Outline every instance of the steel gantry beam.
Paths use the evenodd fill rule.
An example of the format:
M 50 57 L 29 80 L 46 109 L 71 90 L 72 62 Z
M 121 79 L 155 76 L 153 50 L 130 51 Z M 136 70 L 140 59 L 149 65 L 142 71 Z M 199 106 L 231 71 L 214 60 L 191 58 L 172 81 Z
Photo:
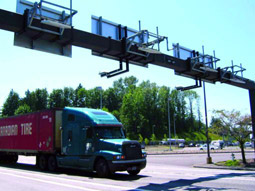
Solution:
M 38 37 L 50 41 L 56 41 L 61 44 L 66 45 L 71 45 L 89 49 L 101 55 L 106 55 L 106 57 L 120 61 L 120 60 L 129 63 L 139 63 L 140 66 L 146 66 L 150 64 L 167 68 L 172 69 L 178 74 L 186 77 L 212 82 L 212 83 L 219 82 L 242 88 L 249 90 L 251 110 L 253 125 L 253 129 L 255 132 L 255 82 L 246 78 L 235 76 L 235 80 L 224 80 L 227 79 L 231 79 L 232 73 L 220 68 L 214 71 L 208 70 L 204 70 L 204 72 L 193 70 L 191 66 L 191 59 L 184 60 L 162 53 L 151 53 L 146 57 L 131 55 L 126 49 L 126 39 L 116 40 L 87 32 L 72 28 L 65 30 L 62 36 L 58 36 L 50 33 L 45 33 L 27 28 L 27 17 L 25 11 L 24 15 L 0 9 L 0 29 L 16 33 L 14 35 L 24 35 L 36 40 Z M 45 29 L 54 31 L 57 28 L 41 23 L 39 19 L 34 19 L 34 25 Z M 130 47 L 131 52 L 136 51 L 140 51 L 134 46 Z M 224 76 L 224 79 L 221 77 Z
M 22 35 L 27 35 L 31 37 L 38 36 L 40 33 L 40 38 L 42 38 L 51 41 L 57 41 L 63 44 L 76 46 L 88 49 L 102 54 L 106 54 L 107 56 L 117 60 L 120 58 L 124 60 L 128 59 L 129 61 L 138 62 L 142 65 L 147 66 L 145 65 L 151 64 L 167 68 L 172 69 L 176 72 L 188 77 L 196 79 L 200 78 L 201 79 L 206 81 L 215 82 L 220 82 L 235 86 L 249 90 L 255 90 L 255 82 L 245 78 L 240 79 L 245 83 L 241 83 L 233 81 L 225 81 L 220 78 L 220 73 L 226 72 L 222 69 L 218 68 L 218 72 L 212 71 L 206 71 L 202 74 L 191 69 L 190 66 L 190 60 L 182 60 L 166 54 L 154 54 L 152 53 L 146 58 L 135 56 L 135 57 L 125 52 L 124 42 L 122 41 L 115 40 L 87 32 L 72 28 L 73 29 L 66 29 L 64 33 L 61 37 L 56 37 L 56 35 L 47 33 L 43 34 L 40 32 L 30 29 L 26 27 L 26 16 L 19 14 L 0 9 L 0 29 L 10 31 Z M 40 21 L 35 19 L 35 25 L 43 25 Z M 46 25 L 42 28 L 52 28 Z M 226 73 L 225 76 L 232 75 L 227 73 Z M 130 47 L 134 49 L 136 47 Z

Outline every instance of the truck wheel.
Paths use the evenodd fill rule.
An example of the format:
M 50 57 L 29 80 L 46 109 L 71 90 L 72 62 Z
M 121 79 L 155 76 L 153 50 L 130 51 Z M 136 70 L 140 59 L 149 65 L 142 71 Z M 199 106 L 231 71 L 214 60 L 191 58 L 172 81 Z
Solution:
M 55 171 L 56 170 L 58 166 L 57 165 L 56 157 L 52 155 L 52 156 L 49 157 L 48 162 L 48 169 L 51 171 Z
M 11 156 L 11 163 L 13 163 L 13 164 L 17 163 L 18 159 L 18 155 L 15 155 Z
M 127 171 L 130 175 L 134 176 L 138 174 L 139 174 L 140 170 L 129 170 Z
M 39 156 L 38 165 L 41 170 L 47 170 L 48 164 L 47 157 L 45 155 L 41 155 Z
M 108 177 L 110 173 L 110 171 L 106 161 L 103 159 L 99 159 L 96 164 L 95 170 L 96 170 L 98 177 L 103 178 Z

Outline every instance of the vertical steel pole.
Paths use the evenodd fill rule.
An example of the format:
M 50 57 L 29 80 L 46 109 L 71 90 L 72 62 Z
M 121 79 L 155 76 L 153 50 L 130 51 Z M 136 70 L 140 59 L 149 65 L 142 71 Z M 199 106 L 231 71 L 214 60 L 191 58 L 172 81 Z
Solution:
M 176 132 L 175 119 L 175 110 L 174 112 L 174 116 L 173 114 L 174 120 L 174 129 L 175 143 L 175 147 L 176 145 Z
M 70 0 L 70 26 L 72 26 L 72 0 Z
M 100 92 L 100 109 L 102 109 L 102 89 Z
M 160 51 L 160 47 L 159 36 L 159 31 L 158 27 L 156 27 L 157 35 L 158 47 L 158 51 Z
M 214 56 L 214 60 L 215 68 L 213 69 L 217 69 L 216 60 L 215 61 L 216 57 L 215 50 L 213 52 Z
M 251 113 L 252 125 L 252 134 L 254 149 L 254 160 L 255 158 L 255 92 L 254 88 L 252 91 L 250 88 L 249 92 L 250 104 Z
M 168 98 L 168 120 L 169 130 L 169 134 L 170 148 L 170 152 L 172 150 L 171 147 L 171 131 L 170 118 L 170 106 L 169 101 L 170 103 L 170 98 Z
M 203 80 L 203 85 L 204 99 L 205 115 L 206 131 L 207 147 L 207 164 L 211 164 L 212 163 L 212 159 L 210 155 L 209 141 L 208 128 L 208 121 L 207 110 L 206 95 L 205 87 L 205 83 Z M 202 46 L 203 56 L 203 64 L 204 62 L 204 46 Z
M 203 80 L 203 85 L 204 99 L 205 115 L 206 130 L 207 146 L 207 164 L 208 164 L 212 163 L 212 159 L 210 155 L 209 141 L 208 128 L 208 124 L 207 111 L 206 96 L 205 86 L 205 82 Z

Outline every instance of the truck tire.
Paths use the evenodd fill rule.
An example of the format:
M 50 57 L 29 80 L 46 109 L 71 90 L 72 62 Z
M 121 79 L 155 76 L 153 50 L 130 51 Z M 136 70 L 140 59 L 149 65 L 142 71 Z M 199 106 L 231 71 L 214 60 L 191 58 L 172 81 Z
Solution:
M 138 174 L 139 174 L 140 170 L 129 170 L 127 171 L 130 175 L 134 176 Z
M 18 159 L 18 155 L 15 155 L 11 156 L 11 163 L 13 163 L 13 164 L 17 163 Z
M 38 161 L 38 167 L 42 170 L 44 171 L 47 170 L 48 166 L 48 160 L 46 155 L 40 155 Z
M 110 175 L 110 171 L 108 166 L 106 160 L 102 159 L 99 159 L 96 163 L 95 169 L 98 176 L 98 177 L 103 178 L 108 177 Z
M 51 171 L 56 171 L 58 167 L 56 159 L 56 157 L 52 155 L 48 158 L 48 169 Z

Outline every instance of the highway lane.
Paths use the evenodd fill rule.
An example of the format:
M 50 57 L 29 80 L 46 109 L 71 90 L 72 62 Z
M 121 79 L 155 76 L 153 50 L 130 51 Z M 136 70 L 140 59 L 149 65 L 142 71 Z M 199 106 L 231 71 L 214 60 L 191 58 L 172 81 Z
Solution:
M 206 153 L 202 153 L 200 154 L 179 154 L 159 155 L 150 155 L 148 158 L 149 163 L 152 164 L 162 164 L 160 163 L 176 166 L 182 166 L 191 167 L 195 164 L 205 164 L 206 162 L 207 155 Z M 211 153 L 212 160 L 215 164 L 215 162 L 230 160 L 232 159 L 232 153 Z M 254 157 L 254 153 L 250 152 L 247 152 L 246 154 L 246 158 L 252 158 Z M 241 154 L 239 153 L 234 153 L 236 159 L 241 159 Z
M 56 191 L 60 190 L 63 191 L 94 190 L 154 190 L 235 190 L 254 190 L 255 184 L 255 172 L 249 171 L 239 171 L 210 169 L 204 169 L 192 168 L 192 161 L 204 163 L 206 155 L 202 154 L 196 155 L 192 154 L 186 155 L 172 155 L 148 156 L 148 165 L 138 176 L 132 177 L 125 173 L 117 173 L 108 179 L 103 179 L 99 178 L 93 173 L 89 173 L 81 171 L 64 170 L 54 173 L 44 172 L 40 172 L 34 165 L 35 162 L 34 157 L 20 157 L 19 164 L 10 166 L 11 165 L 0 166 L 0 190 L 11 190 L 24 191 L 31 190 L 39 191 L 43 190 Z M 216 160 L 218 158 L 230 158 L 229 153 L 212 156 Z

